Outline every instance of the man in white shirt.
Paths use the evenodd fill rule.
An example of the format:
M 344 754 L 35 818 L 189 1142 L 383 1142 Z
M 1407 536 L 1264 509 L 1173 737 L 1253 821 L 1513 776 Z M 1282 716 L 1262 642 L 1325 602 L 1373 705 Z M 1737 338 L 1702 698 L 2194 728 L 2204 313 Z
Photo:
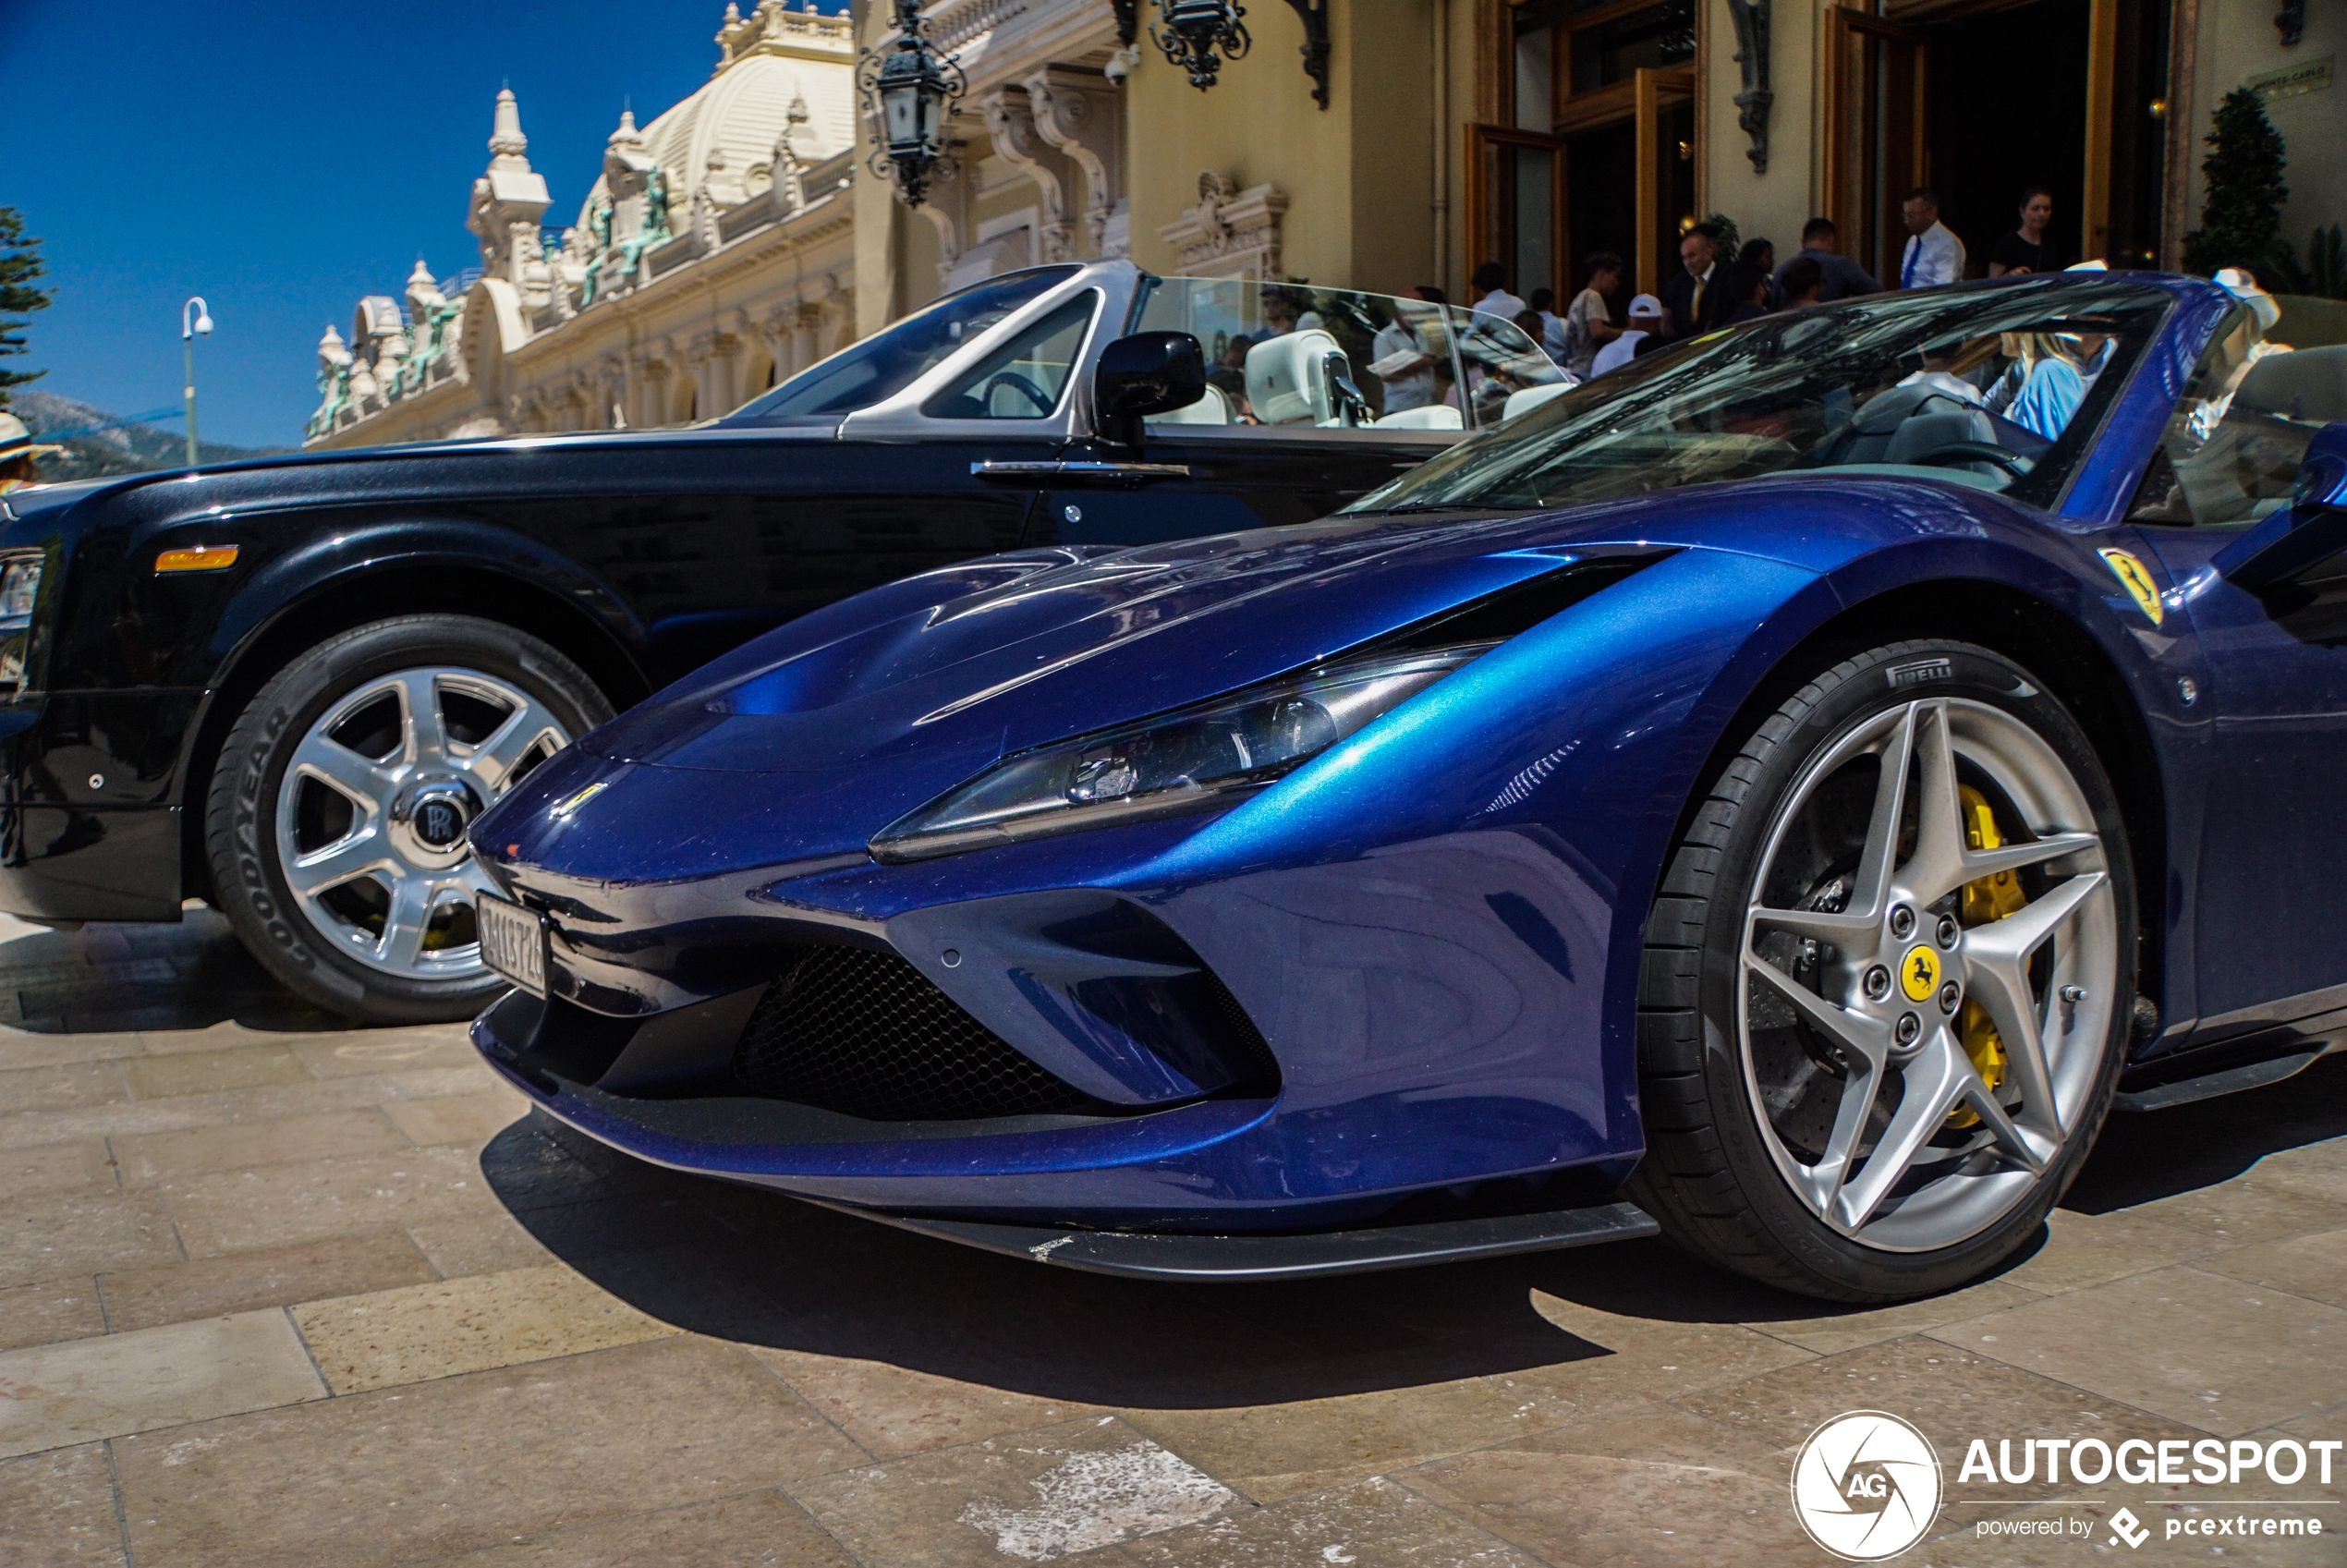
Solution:
M 1965 265 L 1965 249 L 1959 238 L 1939 221 L 1939 202 L 1930 188 L 1917 188 L 1902 205 L 1902 221 L 1910 237 L 1903 256 L 1899 286 L 1903 289 L 1925 288 L 1953 283 L 1962 279 Z
M 1660 301 L 1652 295 L 1640 294 L 1629 305 L 1627 328 L 1597 352 L 1592 361 L 1590 376 L 1599 376 L 1629 362 L 1636 355 L 1639 345 L 1662 330 L 1664 322 L 1664 309 Z
M 1512 323 L 1527 308 L 1522 299 L 1505 290 L 1506 271 L 1498 261 L 1486 261 L 1477 268 L 1470 281 L 1480 296 L 1473 308 L 1476 311 L 1494 314 Z

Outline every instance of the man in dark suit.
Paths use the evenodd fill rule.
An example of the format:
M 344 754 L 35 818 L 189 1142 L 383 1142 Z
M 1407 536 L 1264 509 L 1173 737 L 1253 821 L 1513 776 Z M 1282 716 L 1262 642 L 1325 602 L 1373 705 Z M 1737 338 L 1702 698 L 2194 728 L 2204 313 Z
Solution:
M 1716 237 L 1701 228 L 1690 230 L 1682 239 L 1680 249 L 1684 269 L 1665 285 L 1661 297 L 1673 340 L 1683 340 L 1708 333 L 1722 326 L 1738 303 L 1726 285 L 1725 270 L 1720 261 Z

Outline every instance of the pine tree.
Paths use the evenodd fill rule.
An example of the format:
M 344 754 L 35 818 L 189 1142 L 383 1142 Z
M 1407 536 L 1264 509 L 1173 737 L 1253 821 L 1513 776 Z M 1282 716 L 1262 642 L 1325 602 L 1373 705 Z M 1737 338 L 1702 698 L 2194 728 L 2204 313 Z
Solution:
M 2282 176 L 2286 164 L 2284 140 L 2268 122 L 2259 95 L 2245 87 L 2231 91 L 2213 115 L 2213 131 L 2205 139 L 2211 151 L 2202 166 L 2207 184 L 2201 227 L 2184 237 L 2185 270 L 2207 276 L 2226 265 L 2254 268 L 2265 262 L 2280 231 L 2280 208 L 2289 192 Z
M 41 240 L 25 236 L 20 213 L 13 207 L 0 206 L 0 357 L 27 353 L 23 333 L 29 313 L 50 306 L 51 293 L 32 286 L 46 272 L 39 251 Z M 43 371 L 21 372 L 0 366 L 0 407 L 7 405 L 7 388 L 35 381 Z

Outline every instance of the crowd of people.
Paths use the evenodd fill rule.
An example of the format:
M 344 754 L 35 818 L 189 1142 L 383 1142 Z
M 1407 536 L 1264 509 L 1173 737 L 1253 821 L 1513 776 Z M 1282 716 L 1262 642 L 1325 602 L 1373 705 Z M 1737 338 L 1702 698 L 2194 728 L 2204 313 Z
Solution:
M 1537 288 L 1522 299 L 1508 290 L 1506 268 L 1487 261 L 1474 274 L 1475 310 L 1501 316 L 1520 327 L 1575 380 L 1599 375 L 1660 346 L 1761 317 L 1881 291 L 1885 286 L 1841 250 L 1841 237 L 1833 220 L 1818 215 L 1804 225 L 1800 250 L 1781 263 L 1769 239 L 1748 239 L 1730 257 L 1720 229 L 1700 223 L 1688 229 L 1679 244 L 1680 267 L 1657 295 L 1637 293 L 1616 313 L 1628 272 L 1621 255 L 1600 251 L 1583 261 L 1581 286 L 1560 314 L 1551 289 Z M 1917 188 L 1902 202 L 1901 220 L 1907 236 L 1892 288 L 1927 288 L 1959 281 L 1967 274 L 1968 258 L 1963 241 L 1941 221 L 1939 197 L 1929 188 Z M 2018 225 L 1992 248 L 1985 272 L 1990 277 L 2061 270 L 2047 233 L 2054 211 L 2050 190 L 2033 185 L 2021 197 Z

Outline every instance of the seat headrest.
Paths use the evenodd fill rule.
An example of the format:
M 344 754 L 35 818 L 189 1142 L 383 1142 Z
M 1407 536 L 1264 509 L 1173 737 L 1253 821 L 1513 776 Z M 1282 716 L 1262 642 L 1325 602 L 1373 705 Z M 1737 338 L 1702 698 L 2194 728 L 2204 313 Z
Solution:
M 1341 352 L 1333 336 L 1320 329 L 1305 329 L 1254 344 L 1247 352 L 1244 367 L 1248 404 L 1255 417 L 1264 424 L 1318 424 L 1332 416 L 1334 398 L 1324 370 L 1326 356 Z
M 2235 407 L 2307 423 L 2325 424 L 2347 419 L 2347 345 L 2271 352 L 2259 358 L 2244 375 L 2234 399 Z

